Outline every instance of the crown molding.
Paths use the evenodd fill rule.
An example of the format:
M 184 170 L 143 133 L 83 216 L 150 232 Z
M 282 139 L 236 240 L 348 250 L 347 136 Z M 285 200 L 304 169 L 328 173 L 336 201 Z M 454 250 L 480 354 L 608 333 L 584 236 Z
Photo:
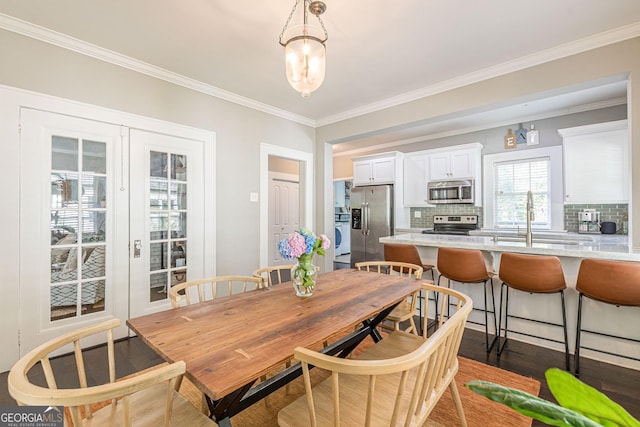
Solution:
M 49 29 L 0 13 L 0 28 L 35 39 L 156 78 L 211 96 L 310 127 L 316 128 L 378 111 L 482 81 L 586 51 L 640 36 L 640 22 L 621 27 L 525 56 L 416 90 L 320 119 L 316 120 L 274 107 L 234 93 L 172 72 Z
M 165 81 L 208 95 L 304 125 L 316 128 L 315 120 L 256 101 L 202 82 L 192 79 L 153 65 L 135 59 L 58 32 L 0 13 L 0 28 L 78 53 Z
M 489 79 L 583 52 L 619 42 L 640 36 L 640 22 L 632 24 L 567 43 L 480 70 L 416 90 L 340 113 L 316 120 L 317 127 L 331 124 L 399 105 Z

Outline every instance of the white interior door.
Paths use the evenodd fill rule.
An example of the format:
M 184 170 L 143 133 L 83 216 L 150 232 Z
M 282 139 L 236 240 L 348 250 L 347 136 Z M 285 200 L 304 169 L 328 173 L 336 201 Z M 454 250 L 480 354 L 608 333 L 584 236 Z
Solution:
M 130 253 L 131 284 L 130 289 L 130 315 L 133 317 L 169 308 L 168 291 L 170 287 L 185 281 L 204 277 L 204 199 L 204 142 L 140 130 L 132 129 L 130 133 L 131 170 Z
M 269 206 L 269 265 L 274 265 L 291 263 L 291 261 L 282 259 L 277 249 L 277 242 L 296 230 L 300 228 L 300 198 L 298 176 L 293 176 L 289 177 L 284 174 L 270 173 Z
M 128 220 L 117 212 L 127 211 L 126 200 L 115 187 L 125 187 L 123 167 L 119 161 L 126 141 L 121 135 L 121 126 L 24 108 L 21 112 L 20 237 L 20 355 L 49 339 L 88 324 L 114 317 L 120 318 L 124 322 L 128 313 L 128 271 L 117 266 L 127 265 L 127 251 Z M 123 326 L 116 331 L 116 337 L 126 336 L 128 330 Z M 86 345 L 96 344 L 88 341 Z

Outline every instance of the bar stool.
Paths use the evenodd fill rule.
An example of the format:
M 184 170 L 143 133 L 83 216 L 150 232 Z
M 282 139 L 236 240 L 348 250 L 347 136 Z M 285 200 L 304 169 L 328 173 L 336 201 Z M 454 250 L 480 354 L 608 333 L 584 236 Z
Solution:
M 432 280 L 435 280 L 433 265 L 423 263 L 417 249 L 414 245 L 404 244 L 398 244 L 384 243 L 384 259 L 387 261 L 403 262 L 417 265 L 423 267 L 423 274 L 427 271 L 431 271 Z M 418 310 L 420 322 L 419 323 L 422 328 L 423 322 L 422 304 L 418 303 Z M 425 299 L 422 295 L 422 291 L 421 290 L 418 299 Z M 420 335 L 423 331 L 417 331 Z
M 565 356 L 566 370 L 570 371 L 570 360 L 568 344 L 565 300 L 564 293 L 566 286 L 562 266 L 558 257 L 552 256 L 527 255 L 512 253 L 502 253 L 499 271 L 499 277 L 502 281 L 500 299 L 499 325 L 500 329 L 498 336 L 499 341 L 497 354 L 500 355 L 507 341 L 508 325 L 508 318 L 510 317 L 548 325 L 562 327 L 564 334 L 564 341 L 543 337 L 521 332 L 519 334 L 565 344 Z M 508 309 L 510 289 L 536 294 L 547 294 L 560 293 L 562 316 L 562 324 L 554 323 L 535 319 L 509 315 Z M 504 341 L 500 344 L 502 332 L 502 309 L 503 294 L 506 294 L 504 309 L 505 318 L 504 327 Z
M 640 262 L 632 262 L 589 259 L 585 259 L 581 262 L 575 289 L 579 292 L 575 354 L 575 374 L 579 375 L 579 355 L 581 346 L 580 341 L 581 332 L 585 332 L 624 340 L 640 344 L 640 340 L 593 331 L 581 328 L 583 295 L 598 302 L 619 306 L 634 307 L 640 307 Z M 638 361 L 638 358 L 583 346 L 586 349 Z
M 485 320 L 484 324 L 485 330 L 486 349 L 488 353 L 495 343 L 497 338 L 497 330 L 495 308 L 495 301 L 494 292 L 492 284 L 492 274 L 488 271 L 481 251 L 477 250 L 450 248 L 442 247 L 438 249 L 437 262 L 437 268 L 440 274 L 437 281 L 438 286 L 442 277 L 448 278 L 447 287 L 451 288 L 451 281 L 467 284 L 479 283 L 483 283 L 484 301 L 484 308 L 476 309 L 484 312 Z M 489 344 L 488 313 L 492 313 L 494 318 L 494 328 L 496 335 L 493 340 Z M 487 296 L 487 283 L 491 290 L 492 310 L 488 311 Z M 437 301 L 436 303 L 436 319 L 437 317 Z M 468 320 L 469 323 L 479 323 Z M 447 302 L 447 314 L 449 308 Z

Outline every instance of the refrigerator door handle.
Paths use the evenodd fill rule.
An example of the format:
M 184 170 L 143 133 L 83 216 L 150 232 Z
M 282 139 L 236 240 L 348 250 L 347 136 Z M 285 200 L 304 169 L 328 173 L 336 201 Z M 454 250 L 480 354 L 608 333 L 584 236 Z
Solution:
M 370 233 L 369 222 L 369 213 L 370 215 L 369 208 L 369 204 L 370 203 L 366 202 L 364 203 L 365 207 L 364 211 L 366 212 L 365 215 L 365 221 L 364 230 L 365 230 L 363 234 L 367 237 Z

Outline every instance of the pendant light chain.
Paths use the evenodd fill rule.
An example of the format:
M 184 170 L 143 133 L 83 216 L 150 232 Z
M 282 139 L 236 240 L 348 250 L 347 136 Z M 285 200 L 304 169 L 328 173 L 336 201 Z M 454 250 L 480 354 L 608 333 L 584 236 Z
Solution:
M 293 7 L 279 36 L 279 45 L 285 46 L 286 43 L 283 43 L 282 40 L 283 36 L 291 21 L 294 15 L 300 0 L 296 0 L 296 2 Z M 324 38 L 321 42 L 325 43 L 328 39 L 328 33 L 320 16 L 321 15 L 315 15 L 320 23 L 322 29 L 324 34 Z M 304 4 L 304 25 L 307 25 L 308 19 L 307 3 L 310 3 L 310 0 L 303 0 Z
M 279 37 L 279 43 L 284 46 L 285 45 L 282 41 L 282 38 L 286 30 L 289 25 L 294 14 L 296 10 L 299 0 L 297 0 L 292 9 L 282 30 Z

